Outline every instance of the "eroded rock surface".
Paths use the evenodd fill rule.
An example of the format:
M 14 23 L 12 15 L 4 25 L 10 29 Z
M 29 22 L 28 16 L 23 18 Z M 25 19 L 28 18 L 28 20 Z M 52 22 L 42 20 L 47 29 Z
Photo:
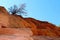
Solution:
M 32 31 L 28 28 L 16 28 L 18 29 L 14 28 L 0 28 L 0 40 L 33 40 L 32 35 L 33 35 Z
M 21 39 L 21 40 L 30 40 L 31 39 L 31 40 L 34 40 L 33 36 L 36 35 L 36 36 L 60 37 L 60 27 L 58 27 L 55 25 L 46 21 L 40 21 L 33 18 L 25 18 L 21 16 L 16 14 L 16 15 L 9 14 L 9 12 L 7 12 L 7 10 L 5 8 L 0 6 L 0 34 L 1 36 L 0 37 L 1 40 L 6 40 L 6 39 L 9 39 L 9 40 L 17 40 L 17 39 L 20 40 Z M 44 37 L 42 37 L 42 39 L 41 39 L 38 37 L 38 40 L 45 40 L 45 38 Z M 10 39 L 10 36 L 13 37 L 12 39 Z M 29 29 L 25 29 L 25 28 L 29 28 Z M 22 27 L 23 29 L 21 29 Z M 25 36 L 27 37 L 25 38 Z M 46 40 L 48 40 L 47 38 Z M 56 40 L 55 38 L 54 40 Z M 27 39 L 28 36 L 28 39 Z M 8 35 L 10 35 L 8 36 Z M 15 37 L 14 36 L 15 35 Z M 20 36 L 18 37 L 18 36 Z M 29 39 L 29 38 L 31 38 Z M 22 37 L 21 37 L 22 36 Z M 31 36 L 32 36 L 32 37 Z M 20 38 L 19 37 L 20 37 Z M 15 39 L 14 38 L 15 38 Z M 22 39 L 21 38 L 22 38 Z M 59 39 L 59 38 L 58 38 Z M 50 40 L 50 39 L 49 40 Z M 51 39 L 52 40 L 52 39 Z

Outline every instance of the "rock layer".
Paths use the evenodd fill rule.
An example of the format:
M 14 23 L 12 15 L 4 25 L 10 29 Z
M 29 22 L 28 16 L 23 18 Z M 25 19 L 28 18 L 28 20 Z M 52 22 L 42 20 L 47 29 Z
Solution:
M 9 28 L 27 28 L 31 29 L 31 30 L 33 33 L 33 35 L 37 35 L 38 37 L 38 35 L 45 36 L 56 37 L 60 37 L 60 28 L 53 24 L 46 21 L 40 21 L 33 18 L 25 18 L 21 16 L 16 14 L 16 15 L 9 14 L 9 12 L 7 12 L 7 10 L 3 7 L 0 6 L 0 29 L 1 27 L 0 32 L 0 34 L 4 32 L 4 31 L 1 32 L 1 30 L 6 30 L 9 31 L 7 29 Z M 6 29 L 2 29 L 3 28 L 8 28 Z M 12 33 L 13 33 L 13 32 L 12 31 Z

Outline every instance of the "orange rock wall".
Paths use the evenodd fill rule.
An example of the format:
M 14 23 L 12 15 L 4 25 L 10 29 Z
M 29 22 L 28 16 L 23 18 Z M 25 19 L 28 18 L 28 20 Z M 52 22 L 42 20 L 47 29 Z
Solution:
M 8 13 L 4 7 L 0 7 L 0 28 L 26 28 L 30 28 L 33 33 L 33 35 L 40 35 L 53 37 L 56 36 L 56 37 L 60 37 L 60 28 L 53 24 L 46 21 L 40 21 L 33 18 L 23 18 L 22 16 L 18 15 L 13 15 Z M 1 30 L 3 29 L 0 29 Z M 0 31 L 0 33 L 1 33 L 1 32 Z

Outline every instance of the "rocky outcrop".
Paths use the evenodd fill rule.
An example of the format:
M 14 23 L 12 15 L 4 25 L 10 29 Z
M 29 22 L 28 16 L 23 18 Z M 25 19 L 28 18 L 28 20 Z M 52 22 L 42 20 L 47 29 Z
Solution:
M 52 36 L 60 36 L 60 32 L 59 34 L 60 31 L 58 31 L 58 27 L 57 26 L 46 21 L 41 21 L 31 18 L 24 18 L 24 20 L 32 22 L 32 24 L 33 24 L 36 26 L 37 30 L 37 34 L 39 35 Z
M 9 14 L 9 12 L 7 12 L 7 10 L 5 8 L 0 6 L 0 35 L 2 35 L 2 34 L 13 34 L 16 33 L 16 32 L 20 34 L 23 34 L 26 33 L 28 35 L 27 32 L 21 30 L 19 30 L 19 28 L 29 28 L 32 31 L 33 35 L 36 35 L 36 36 L 49 36 L 49 37 L 60 37 L 60 28 L 58 27 L 57 26 L 51 23 L 47 22 L 47 21 L 40 21 L 33 18 L 25 18 L 21 16 L 16 14 L 16 15 Z M 20 31 L 22 31 L 22 33 Z M 15 28 L 15 29 L 14 29 Z M 30 31 L 29 31 L 30 32 Z M 24 32 L 24 33 L 23 33 Z

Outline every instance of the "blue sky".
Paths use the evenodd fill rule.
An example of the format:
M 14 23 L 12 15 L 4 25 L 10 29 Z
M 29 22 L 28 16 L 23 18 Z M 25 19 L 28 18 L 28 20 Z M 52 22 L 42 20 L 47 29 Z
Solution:
M 47 21 L 54 24 L 59 25 L 60 25 L 60 0 L 0 0 L 0 6 L 4 6 L 8 11 L 8 8 L 16 4 L 18 6 L 23 3 L 26 3 L 26 8 L 28 15 L 27 13 L 28 16 L 26 17 L 31 17 L 39 20 L 46 21 Z

